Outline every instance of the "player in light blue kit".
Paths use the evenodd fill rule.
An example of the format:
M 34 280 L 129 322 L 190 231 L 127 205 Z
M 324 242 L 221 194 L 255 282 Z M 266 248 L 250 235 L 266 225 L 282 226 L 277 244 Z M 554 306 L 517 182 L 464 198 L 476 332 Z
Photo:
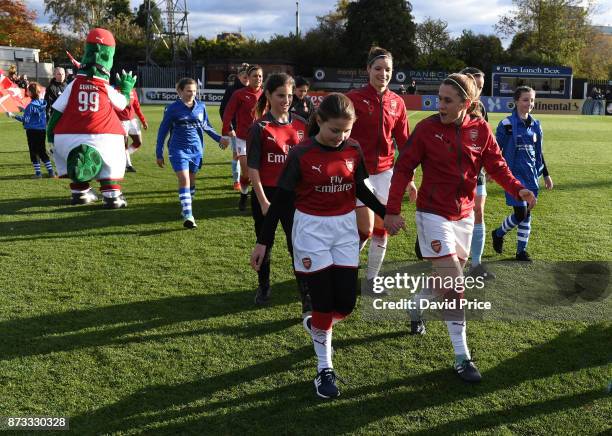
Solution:
M 180 98 L 165 108 L 164 115 L 158 133 L 156 149 L 157 165 L 163 168 L 165 164 L 163 150 L 166 137 L 170 132 L 168 144 L 168 158 L 178 178 L 179 188 L 179 198 L 181 205 L 185 228 L 192 229 L 197 227 L 192 211 L 192 200 L 195 193 L 196 172 L 201 168 L 204 144 L 203 137 L 204 131 L 224 149 L 228 146 L 229 140 L 220 136 L 209 122 L 206 109 L 204 103 L 196 100 L 197 85 L 194 79 L 184 78 L 177 83 L 177 92 Z
M 535 98 L 535 91 L 526 85 L 516 88 L 514 95 L 515 108 L 511 115 L 502 120 L 497 127 L 496 138 L 505 159 L 514 176 L 527 188 L 537 196 L 539 187 L 538 179 L 540 175 L 544 176 L 545 185 L 547 189 L 553 189 L 553 182 L 548 173 L 544 159 L 542 147 L 543 132 L 539 121 L 532 117 L 530 113 L 533 109 Z M 514 213 L 505 218 L 501 226 L 492 232 L 493 247 L 496 252 L 501 254 L 503 249 L 503 239 L 506 234 L 518 225 L 516 259 L 520 261 L 532 261 L 526 250 L 531 230 L 531 214 L 525 202 L 516 200 L 506 193 L 506 204 L 513 207 Z

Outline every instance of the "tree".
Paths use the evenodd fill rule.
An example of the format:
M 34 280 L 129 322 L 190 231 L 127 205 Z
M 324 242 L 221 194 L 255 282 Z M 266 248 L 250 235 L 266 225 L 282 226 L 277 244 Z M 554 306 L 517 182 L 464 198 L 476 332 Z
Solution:
M 148 4 L 150 4 L 151 10 L 152 24 L 158 29 L 162 30 L 163 28 L 162 20 L 161 15 L 161 11 L 155 2 L 147 0 L 143 0 L 143 2 L 139 6 L 135 15 L 134 23 L 146 31 L 147 27 L 147 12 Z
M 128 17 L 131 20 L 135 19 L 130 8 L 130 4 L 129 0 L 108 0 L 106 6 L 106 19 L 110 21 L 116 18 Z
M 44 0 L 45 6 L 45 13 L 52 13 L 51 24 L 57 29 L 63 24 L 67 26 L 73 32 L 82 35 L 86 34 L 90 28 L 100 26 L 106 21 L 108 0 Z
M 416 45 L 420 55 L 428 55 L 437 50 L 441 50 L 445 49 L 450 41 L 450 36 L 447 29 L 448 25 L 446 21 L 439 19 L 434 19 L 427 17 L 424 21 L 416 26 Z
M 43 31 L 34 24 L 36 17 L 36 13 L 28 9 L 23 0 L 0 0 L 0 45 L 31 47 L 41 48 L 40 58 L 44 59 L 57 53 L 59 44 L 57 35 L 52 32 L 47 32 Z
M 451 42 L 448 49 L 452 57 L 459 59 L 466 65 L 479 68 L 485 72 L 491 71 L 494 64 L 503 64 L 506 60 L 506 55 L 500 39 L 493 35 L 475 34 L 470 30 L 464 30 L 461 36 Z
M 580 67 L 574 71 L 575 76 L 599 80 L 612 80 L 612 36 L 601 33 L 595 33 L 590 43 L 584 48 L 580 54 Z
M 587 0 L 586 3 L 580 0 L 513 0 L 513 9 L 506 15 L 501 16 L 496 26 L 497 32 L 507 37 L 523 34 L 520 40 L 522 53 L 528 50 L 536 54 L 543 62 L 567 65 L 576 67 L 579 62 L 579 54 L 588 43 L 590 33 L 589 16 L 593 12 L 594 0 Z M 516 49 L 519 44 L 514 44 Z
M 348 3 L 347 12 L 346 31 L 344 35 L 343 45 L 347 48 L 353 65 L 359 66 L 364 64 L 369 50 L 372 44 L 378 45 L 392 52 L 396 66 L 409 65 L 413 64 L 417 56 L 417 51 L 415 43 L 415 36 L 416 26 L 413 20 L 411 3 L 404 0 L 360 0 Z

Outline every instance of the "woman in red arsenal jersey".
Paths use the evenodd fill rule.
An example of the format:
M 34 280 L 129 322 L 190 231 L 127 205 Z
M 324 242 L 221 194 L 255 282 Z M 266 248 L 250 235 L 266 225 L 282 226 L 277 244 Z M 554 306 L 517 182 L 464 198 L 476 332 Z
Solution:
M 355 212 L 357 197 L 380 216 L 384 216 L 386 210 L 364 183 L 367 176 L 363 155 L 358 144 L 349 137 L 355 118 L 354 108 L 350 100 L 342 94 L 332 93 L 323 100 L 311 120 L 310 138 L 292 149 L 277 184 L 277 192 L 270 206 L 251 257 L 251 264 L 256 271 L 260 268 L 273 238 L 275 228 L 280 216 L 291 209 L 293 196 L 295 195 L 295 210 L 292 237 L 295 271 L 306 281 L 312 304 L 312 316 L 304 317 L 304 326 L 311 337 L 318 360 L 317 376 L 314 381 L 317 395 L 324 398 L 333 398 L 339 396 L 332 364 L 332 326 L 350 314 L 355 306 L 356 298 L 357 270 L 359 259 L 359 243 Z
M 351 91 L 347 95 L 353 103 L 357 117 L 351 135 L 362 147 L 369 176 L 368 182 L 372 190 L 381 203 L 386 204 L 393 170 L 395 150 L 394 140 L 401 149 L 408 140 L 408 125 L 404 100 L 388 88 L 392 75 L 393 60 L 390 52 L 380 47 L 372 47 L 368 55 L 367 66 L 369 77 L 369 83 L 361 89 Z M 371 294 L 372 281 L 378 274 L 383 263 L 387 242 L 387 235 L 381 217 L 375 216 L 374 212 L 358 201 L 357 218 L 360 240 L 360 249 L 363 249 L 371 235 L 372 239 L 369 249 L 366 276 L 369 285 L 363 290 Z M 411 200 L 416 199 L 416 188 L 411 184 Z
M 238 155 L 241 169 L 240 184 L 240 193 L 239 210 L 244 211 L 246 208 L 248 197 L 248 187 L 250 183 L 247 171 L 246 146 L 246 141 L 249 129 L 255 120 L 255 116 L 254 109 L 258 100 L 262 94 L 263 73 L 261 67 L 257 65 L 251 65 L 247 71 L 249 81 L 249 85 L 234 92 L 224 112 L 222 120 L 223 122 L 222 134 L 230 136 L 235 143 L 235 149 Z M 236 122 L 235 131 L 232 125 L 232 119 Z
M 396 164 L 392 180 L 387 207 L 388 214 L 384 219 L 386 229 L 393 235 L 406 226 L 400 213 L 404 189 L 413 178 L 414 171 L 420 163 L 424 174 L 417 201 L 416 220 L 419 244 L 423 257 L 432 261 L 434 269 L 441 280 L 428 287 L 424 287 L 415 298 L 417 309 L 411 312 L 411 334 L 425 334 L 425 328 L 418 309 L 423 307 L 423 301 L 442 297 L 446 303 L 446 309 L 443 313 L 455 353 L 455 371 L 465 382 L 478 382 L 482 377 L 473 363 L 467 346 L 465 314 L 461 304 L 464 289 L 468 282 L 463 280 L 463 268 L 470 251 L 470 245 L 474 223 L 474 198 L 478 174 L 482 168 L 513 197 L 527 201 L 531 209 L 537 201 L 532 192 L 524 188 L 512 174 L 502 156 L 497 143 L 486 121 L 478 115 L 478 93 L 475 82 L 471 77 L 463 74 L 451 74 L 442 83 L 439 89 L 439 113 L 426 118 L 417 125 Z
M 289 150 L 304 139 L 307 127 L 304 119 L 289 112 L 293 95 L 294 80 L 288 74 L 271 74 L 264 84 L 264 91 L 256 107 L 256 114 L 259 118 L 250 129 L 247 141 L 247 162 L 254 193 L 251 199 L 251 208 L 255 226 L 256 237 L 259 234 L 272 199 L 277 191 L 277 181 L 284 166 Z M 259 305 L 267 303 L 270 297 L 270 253 L 272 248 L 270 243 L 258 272 L 258 287 L 254 302 Z M 292 208 L 279 217 L 286 235 L 288 252 L 293 255 L 291 237 L 294 209 Z M 303 285 L 298 287 L 302 301 L 302 316 L 309 315 L 311 310 L 309 298 Z M 304 283 L 298 279 L 298 284 Z

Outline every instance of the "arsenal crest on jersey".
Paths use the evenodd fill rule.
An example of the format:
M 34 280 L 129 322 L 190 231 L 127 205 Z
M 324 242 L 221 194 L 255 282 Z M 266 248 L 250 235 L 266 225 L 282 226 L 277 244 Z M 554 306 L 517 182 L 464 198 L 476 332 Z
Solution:
M 441 242 L 438 240 L 434 240 L 431 242 L 431 246 L 432 250 L 436 253 L 438 253 L 441 251 L 442 245 L 441 247 Z
M 478 138 L 478 131 L 477 129 L 473 129 L 469 131 L 470 138 L 472 141 L 476 141 Z
M 393 100 L 390 103 L 390 113 L 394 116 L 397 110 L 397 101 Z
M 306 258 L 302 258 L 302 261 L 303 265 L 306 269 L 310 269 L 312 265 L 312 262 L 310 258 L 308 257 L 304 257 Z
M 352 173 L 354 168 L 354 160 L 352 159 L 345 159 L 345 163 L 348 170 Z
M 297 136 L 300 142 L 303 140 L 304 136 L 304 131 L 302 130 L 298 130 L 296 131 L 297 135 Z

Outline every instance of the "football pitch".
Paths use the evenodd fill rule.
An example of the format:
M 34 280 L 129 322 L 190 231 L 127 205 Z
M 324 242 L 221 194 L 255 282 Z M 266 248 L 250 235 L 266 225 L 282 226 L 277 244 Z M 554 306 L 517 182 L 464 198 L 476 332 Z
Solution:
M 468 341 L 484 380 L 477 386 L 463 384 L 452 371 L 453 352 L 445 325 L 430 321 L 425 337 L 408 336 L 407 321 L 365 319 L 359 301 L 354 314 L 334 328 L 334 368 L 346 383 L 339 383 L 341 397 L 329 403 L 316 398 L 313 386 L 316 364 L 312 343 L 302 328 L 297 292 L 282 232 L 278 231 L 272 261 L 272 299 L 269 307 L 256 307 L 253 302 L 257 278 L 247 263 L 255 240 L 251 214 L 237 211 L 238 194 L 231 189 L 230 150 L 222 151 L 208 138 L 193 208 L 198 230 L 183 229 L 174 172 L 156 167 L 154 149 L 162 106 L 143 106 L 150 128 L 144 132 L 144 146 L 131 158 L 138 173 L 127 173 L 123 185 L 128 208 L 111 211 L 101 209 L 101 202 L 79 207 L 68 206 L 69 192 L 66 180 L 34 179 L 22 125 L 2 117 L 0 127 L 0 416 L 67 416 L 74 434 L 409 434 L 609 434 L 612 405 L 612 323 L 583 321 L 495 320 L 468 322 Z M 529 251 L 533 258 L 546 263 L 612 260 L 612 117 L 536 115 L 542 121 L 546 162 L 556 187 L 551 191 L 542 190 L 533 217 Z M 500 262 L 513 257 L 517 232 L 507 236 L 504 256 L 492 252 L 490 233 L 509 212 L 500 187 L 489 182 L 485 218 L 488 234 L 483 262 Z M 406 201 L 402 209 L 410 230 L 390 239 L 386 262 L 414 261 L 414 205 Z M 208 107 L 213 124 L 220 131 L 217 106 Z M 428 113 L 410 113 L 411 128 Z M 503 114 L 490 114 L 493 129 Z

